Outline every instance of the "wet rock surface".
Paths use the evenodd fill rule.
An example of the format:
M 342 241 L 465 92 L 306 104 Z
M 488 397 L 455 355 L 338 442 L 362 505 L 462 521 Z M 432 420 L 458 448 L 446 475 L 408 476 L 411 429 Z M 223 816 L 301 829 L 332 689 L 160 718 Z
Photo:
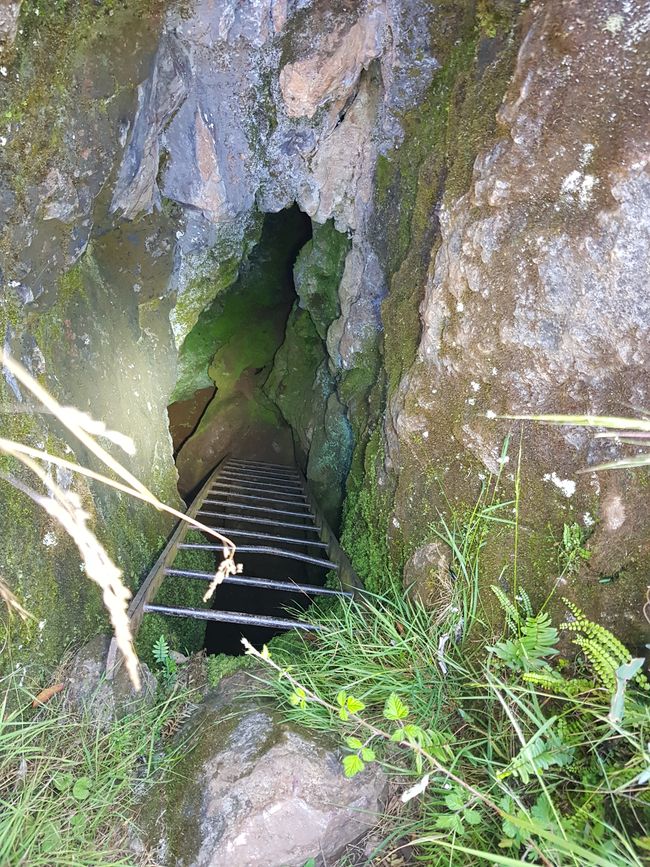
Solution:
M 380 770 L 369 769 L 352 780 L 344 778 L 339 751 L 328 739 L 281 721 L 272 704 L 254 696 L 255 682 L 242 673 L 223 680 L 218 689 L 209 695 L 178 735 L 179 742 L 193 744 L 193 751 L 182 759 L 177 769 L 176 782 L 168 786 L 165 803 L 158 806 L 158 824 L 154 822 L 156 810 L 149 811 L 150 834 L 158 843 L 158 855 L 166 865 L 177 867 L 215 867 L 226 864 L 236 867 L 301 867 L 311 857 L 320 865 L 329 864 L 375 825 L 381 810 L 387 782 Z

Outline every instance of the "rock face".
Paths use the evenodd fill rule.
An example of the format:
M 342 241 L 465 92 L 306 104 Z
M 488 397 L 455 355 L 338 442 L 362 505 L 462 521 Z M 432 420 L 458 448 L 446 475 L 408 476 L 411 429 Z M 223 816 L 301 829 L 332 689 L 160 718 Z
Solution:
M 164 862 L 175 867 L 222 867 L 301 867 L 311 857 L 320 865 L 330 864 L 352 843 L 373 827 L 381 810 L 387 782 L 380 770 L 369 770 L 351 780 L 344 777 L 338 750 L 329 741 L 280 720 L 272 705 L 249 696 L 254 687 L 246 676 L 241 674 L 223 680 L 217 691 L 208 697 L 178 735 L 179 742 L 195 744 L 192 751 L 180 761 L 175 784 L 169 786 L 164 811 L 157 827 L 159 853 L 167 852 Z
M 649 271 L 650 129 L 641 119 L 647 112 L 646 73 L 650 49 L 642 33 L 649 9 L 638 5 L 619 16 L 616 3 L 534 3 L 527 18 L 515 73 L 498 114 L 500 138 L 475 161 L 470 191 L 456 200 L 447 200 L 440 214 L 441 246 L 431 265 L 420 310 L 422 330 L 415 361 L 390 401 L 389 457 L 399 472 L 394 513 L 401 526 L 413 526 L 418 497 L 430 497 L 419 470 L 424 452 L 430 469 L 448 477 L 456 495 L 469 500 L 480 475 L 498 472 L 501 441 L 509 426 L 489 419 L 495 414 L 546 413 L 625 415 L 650 403 L 648 378 L 650 305 L 646 288 Z M 645 509 L 644 475 L 611 473 L 579 475 L 579 470 L 615 453 L 616 449 L 574 429 L 559 431 L 529 426 L 524 434 L 522 471 L 523 519 L 529 538 L 561 514 L 566 523 L 599 521 L 589 545 L 593 552 L 588 585 L 596 615 L 627 633 L 627 612 L 641 610 L 645 582 L 634 579 L 648 551 L 650 520 Z M 627 505 L 615 523 L 608 518 L 606 503 L 616 498 Z M 618 584 L 598 594 L 597 575 L 622 575 Z M 587 595 L 582 577 L 575 590 L 579 605 Z
M 500 464 L 501 442 L 511 427 L 491 415 L 538 412 L 626 413 L 648 403 L 648 252 L 647 3 L 535 0 L 525 12 L 516 0 L 430 4 L 424 0 L 206 1 L 106 5 L 80 0 L 85 14 L 60 21 L 23 4 L 29 38 L 3 80 L 0 144 L 1 339 L 57 396 L 134 437 L 138 451 L 127 467 L 166 500 L 176 501 L 176 474 L 165 406 L 218 387 L 178 460 L 186 493 L 229 447 L 266 441 L 271 456 L 295 451 L 332 522 L 338 521 L 345 488 L 343 534 L 357 570 L 377 589 L 431 542 L 431 521 L 472 504 L 488 474 L 502 469 L 502 485 L 512 489 L 514 458 Z M 526 427 L 522 443 L 520 559 L 543 595 L 556 579 L 556 543 L 566 522 L 588 530 L 591 558 L 563 590 L 624 636 L 641 606 L 643 565 L 650 535 L 641 474 L 578 475 L 579 469 L 620 452 L 620 445 L 595 441 L 584 432 Z M 55 657 L 68 637 L 85 638 L 102 623 L 99 595 L 79 573 L 75 550 L 49 521 L 2 486 L 0 504 L 7 539 L 0 553 L 0 568 L 43 625 L 21 627 L 21 653 Z M 283 307 L 256 290 L 247 306 L 230 306 L 247 282 L 268 214 L 290 215 L 294 204 L 314 221 L 313 237 L 297 261 L 295 295 Z M 160 516 L 76 481 L 109 547 L 135 586 L 170 528 Z M 34 412 L 14 380 L 1 379 L 2 434 L 63 452 L 70 447 Z M 13 34 L 18 3 L 3 3 L 0 27 Z
M 4 51 L 11 48 L 16 38 L 18 27 L 18 22 L 22 0 L 3 0 L 0 3 L 0 58 Z

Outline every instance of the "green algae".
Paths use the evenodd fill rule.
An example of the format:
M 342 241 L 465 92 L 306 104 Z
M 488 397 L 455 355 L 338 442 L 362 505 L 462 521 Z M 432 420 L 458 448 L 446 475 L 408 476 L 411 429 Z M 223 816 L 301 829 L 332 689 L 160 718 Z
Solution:
M 388 535 L 388 527 L 391 508 L 390 491 L 379 488 L 378 477 L 384 458 L 384 450 L 380 431 L 377 427 L 370 436 L 363 450 L 362 468 L 354 467 L 348 477 L 347 494 L 344 506 L 341 544 L 349 557 L 355 570 L 368 590 L 379 594 L 400 583 L 400 564 L 391 553 Z
M 294 305 L 287 323 L 284 341 L 275 356 L 273 368 L 263 390 L 274 402 L 293 431 L 294 439 L 305 461 L 309 452 L 314 424 L 323 423 L 325 402 L 332 388 L 332 382 L 318 383 L 319 370 L 324 370 L 326 351 L 309 312 Z
M 326 339 L 328 329 L 333 321 L 341 315 L 338 291 L 347 255 L 351 246 L 350 238 L 335 229 L 333 220 L 329 220 L 325 224 L 313 224 L 313 238 L 301 250 L 294 268 L 294 279 L 297 293 L 300 299 L 300 306 L 308 310 L 318 333 L 322 340 Z
M 375 173 L 376 232 L 389 282 L 389 292 L 382 305 L 384 332 L 381 360 L 382 376 L 363 375 L 363 368 L 351 373 L 344 392 L 347 403 L 358 388 L 368 387 L 366 399 L 357 401 L 351 416 L 357 439 L 345 501 L 342 539 L 358 573 L 370 588 L 381 590 L 398 580 L 405 558 L 429 538 L 429 526 L 441 507 L 440 483 L 448 490 L 454 489 L 435 453 L 422 442 L 420 450 L 406 443 L 402 448 L 399 487 L 392 491 L 379 489 L 378 468 L 383 462 L 378 423 L 393 392 L 414 361 L 420 337 L 419 309 L 430 270 L 441 240 L 437 211 L 441 204 L 451 205 L 470 186 L 473 163 L 479 151 L 489 147 L 497 135 L 496 113 L 512 73 L 517 45 L 514 36 L 518 14 L 512 4 L 482 2 L 476 11 L 472 5 L 446 4 L 440 9 L 432 37 L 441 65 L 420 105 L 400 117 L 405 136 L 399 146 L 378 158 Z M 400 528 L 388 527 L 397 497 L 407 497 L 419 506 L 409 510 Z M 467 466 L 462 471 L 465 480 L 478 468 Z M 439 419 L 441 429 L 447 420 Z
M 452 10 L 450 26 L 456 33 L 456 40 L 447 39 L 440 51 L 444 61 L 421 104 L 402 118 L 405 135 L 403 144 L 378 160 L 375 177 L 378 224 L 386 227 L 386 264 L 390 281 L 390 291 L 383 305 L 383 317 L 386 327 L 384 346 L 389 390 L 393 391 L 414 359 L 420 334 L 419 310 L 428 271 L 439 246 L 439 228 L 436 209 L 440 202 L 451 204 L 469 188 L 474 161 L 479 151 L 489 147 L 497 132 L 496 113 L 514 68 L 516 42 L 512 37 L 517 21 L 516 13 L 498 15 L 499 31 L 491 40 L 484 35 L 469 6 L 461 16 L 459 9 Z M 482 59 L 483 53 L 494 57 L 487 65 Z

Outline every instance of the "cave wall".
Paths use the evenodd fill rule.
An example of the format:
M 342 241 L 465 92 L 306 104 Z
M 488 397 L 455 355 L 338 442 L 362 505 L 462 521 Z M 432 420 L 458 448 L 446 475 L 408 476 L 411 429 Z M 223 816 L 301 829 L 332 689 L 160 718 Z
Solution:
M 647 404 L 647 129 L 643 87 L 648 4 L 563 0 L 457 0 L 436 4 L 399 0 L 284 2 L 280 0 L 111 3 L 77 0 L 37 16 L 32 3 L 24 2 L 15 47 L 3 49 L 8 72 L 0 100 L 0 190 L 2 277 L 0 320 L 4 342 L 63 401 L 87 409 L 137 440 L 137 456 L 126 464 L 161 496 L 178 503 L 166 407 L 216 385 L 218 390 L 178 459 L 186 494 L 241 431 L 265 428 L 273 449 L 295 452 L 334 523 L 345 493 L 341 536 L 360 575 L 373 590 L 402 579 L 403 566 L 432 538 L 431 521 L 472 506 L 485 478 L 501 468 L 505 498 L 513 489 L 520 428 L 494 417 L 503 413 L 561 411 L 625 413 Z M 580 432 L 525 426 L 522 433 L 520 573 L 541 592 L 555 583 L 558 539 L 564 523 L 580 523 L 590 534 L 591 557 L 563 590 L 625 637 L 638 629 L 648 543 L 644 474 L 578 474 L 579 470 L 621 449 Z M 92 632 L 103 621 L 98 593 L 80 574 L 75 553 L 41 515 L 3 484 L 1 571 L 37 616 L 35 624 L 14 628 L 16 658 L 54 659 L 68 641 Z M 274 321 L 274 287 L 261 283 L 245 302 L 243 290 L 268 215 L 296 205 L 313 220 L 314 236 L 295 264 L 297 303 Z M 107 545 L 136 585 L 169 530 L 167 521 L 139 506 L 64 478 L 81 492 Z M 68 446 L 46 418 L 24 410 L 27 400 L 4 375 L 2 432 L 67 454 Z M 500 574 L 513 540 L 500 536 L 486 553 L 486 585 Z M 506 434 L 514 433 L 508 466 L 497 461 Z
M 165 215 L 154 215 L 131 227 L 115 225 L 108 214 L 107 186 L 118 164 L 126 119 L 134 112 L 137 82 L 147 74 L 163 18 L 150 3 L 117 4 L 111 14 L 92 3 L 78 3 L 71 19 L 43 4 L 24 3 L 14 46 L 2 57 L 6 67 L 1 94 L 0 181 L 0 331 L 3 347 L 19 358 L 61 403 L 77 407 L 133 438 L 137 452 L 132 458 L 109 445 L 109 449 L 157 495 L 173 505 L 180 504 L 164 408 L 176 377 L 176 357 L 169 320 L 172 302 L 164 293 L 173 264 L 173 229 Z M 0 573 L 35 618 L 24 623 L 0 613 L 4 641 L 0 665 L 52 666 L 70 644 L 88 637 L 107 624 L 99 589 L 82 573 L 78 551 L 54 520 L 4 480 L 0 484 Z M 126 583 L 135 589 L 170 531 L 170 520 L 125 496 L 74 477 L 65 470 L 53 473 L 61 486 L 78 494 L 102 543 L 124 572 Z M 0 434 L 102 470 L 50 417 L 42 413 L 5 369 L 0 380 Z M 3 458 L 1 468 L 35 488 L 33 476 Z
M 519 575 L 539 605 L 556 584 L 563 524 L 579 524 L 591 554 L 577 573 L 563 577 L 552 607 L 561 608 L 558 595 L 567 595 L 631 644 L 642 644 L 648 630 L 642 612 L 646 592 L 648 550 L 647 471 L 588 473 L 585 469 L 620 454 L 621 447 L 581 429 L 514 425 L 495 416 L 522 413 L 573 413 L 629 415 L 648 405 L 648 151 L 647 100 L 643 95 L 648 58 L 648 4 L 578 3 L 536 2 L 519 18 L 503 4 L 493 4 L 494 17 L 481 19 L 481 4 L 471 27 L 456 18 L 458 38 L 417 118 L 407 118 L 415 134 L 380 161 L 375 177 L 378 211 L 394 208 L 386 265 L 393 278 L 384 305 L 385 417 L 362 451 L 365 466 L 350 480 L 345 537 L 358 565 L 378 587 L 386 580 L 386 562 L 397 581 L 408 558 L 411 578 L 435 580 L 436 573 L 418 553 L 432 539 L 431 524 L 440 515 L 458 518 L 474 502 L 485 479 L 502 471 L 502 497 L 514 494 L 517 474 L 520 482 Z M 484 595 L 507 564 L 506 579 L 512 578 L 513 535 L 495 533 L 485 553 Z M 502 442 L 513 435 L 507 464 L 500 460 Z

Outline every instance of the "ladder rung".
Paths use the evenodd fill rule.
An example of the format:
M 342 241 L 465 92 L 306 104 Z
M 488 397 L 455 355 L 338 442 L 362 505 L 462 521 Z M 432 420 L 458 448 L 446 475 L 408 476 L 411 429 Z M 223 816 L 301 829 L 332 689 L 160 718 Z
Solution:
M 213 488 L 209 493 L 213 493 L 217 495 L 237 497 L 241 499 L 246 499 L 267 502 L 271 501 L 281 504 L 291 505 L 308 509 L 310 507 L 305 503 L 295 502 L 291 500 L 276 499 L 275 495 L 267 497 L 261 496 L 257 496 L 250 494 L 241 494 L 236 491 L 220 491 Z
M 236 612 L 227 612 L 204 609 L 180 608 L 158 605 L 147 605 L 144 606 L 144 613 L 156 613 L 171 616 L 213 621 L 235 623 L 248 626 L 256 626 L 277 629 L 298 629 L 306 631 L 322 631 L 322 627 L 310 624 L 302 621 Z
M 253 553 L 266 554 L 271 556 L 284 557 L 298 560 L 329 569 L 338 570 L 338 565 L 331 561 L 313 557 L 295 551 L 291 551 L 267 546 L 245 545 L 237 545 L 235 550 L 239 553 Z M 206 550 L 223 551 L 223 545 L 217 545 L 198 543 L 181 543 L 178 548 L 184 550 Z
M 224 506 L 250 511 L 264 512 L 301 517 L 308 519 L 313 519 L 310 509 L 305 505 L 303 508 L 307 510 L 306 512 L 289 511 L 280 509 L 276 509 L 272 507 L 263 507 L 221 500 L 205 499 L 204 504 Z M 205 510 L 201 510 L 197 514 L 209 515 L 214 513 Z
M 257 478 L 261 477 L 275 479 L 282 481 L 288 481 L 294 483 L 302 483 L 298 474 L 288 474 L 277 471 L 261 470 L 258 468 L 245 468 L 233 466 L 224 466 L 220 472 L 226 472 L 249 477 L 253 476 Z
M 223 480 L 235 482 L 246 485 L 257 485 L 262 484 L 264 487 L 303 491 L 302 484 L 295 482 L 282 482 L 279 480 L 271 480 L 266 477 L 252 476 L 244 476 L 236 474 L 231 471 L 225 471 L 218 476 L 214 481 Z
M 291 494 L 303 494 L 302 486 L 291 487 L 284 485 L 269 484 L 264 480 L 244 480 L 230 477 L 230 475 L 222 474 L 215 481 L 215 485 L 224 482 L 234 487 L 243 487 L 243 489 L 254 489 L 259 488 L 270 491 Z
M 319 528 L 313 525 L 303 525 L 291 522 L 278 521 L 266 518 L 249 517 L 242 515 L 235 515 L 225 512 L 216 512 L 200 511 L 196 514 L 205 515 L 211 515 L 216 518 L 220 518 L 235 521 L 264 524 L 270 526 L 274 526 L 290 528 L 311 532 L 320 533 Z
M 295 472 L 293 465 L 280 464 L 267 462 L 243 460 L 239 459 L 231 459 L 226 463 L 229 465 L 235 465 L 249 467 L 272 468 L 290 472 Z
M 225 578 L 221 583 L 225 585 L 232 585 L 258 587 L 262 589 L 301 592 L 310 595 L 326 595 L 344 597 L 353 597 L 353 593 L 348 591 L 336 590 L 313 585 L 300 584 L 295 582 L 235 575 Z M 165 575 L 191 578 L 209 581 L 214 580 L 214 573 L 173 569 L 165 569 Z
M 290 500 L 295 499 L 307 500 L 306 494 L 300 493 L 290 493 L 278 491 L 273 491 L 269 490 L 269 494 L 274 497 Z M 240 490 L 240 486 L 236 484 L 231 484 L 227 482 L 223 483 L 216 480 L 214 485 L 211 489 L 211 492 L 221 489 L 232 491 L 236 494 Z M 244 491 L 263 493 L 264 489 L 258 486 L 247 488 L 243 488 Z
M 216 527 L 210 528 L 229 537 L 234 536 L 238 536 L 251 537 L 258 540 L 271 543 L 278 542 L 284 542 L 326 549 L 328 548 L 328 544 L 320 541 L 300 539 L 294 537 L 276 536 L 248 530 L 239 530 L 230 528 Z

